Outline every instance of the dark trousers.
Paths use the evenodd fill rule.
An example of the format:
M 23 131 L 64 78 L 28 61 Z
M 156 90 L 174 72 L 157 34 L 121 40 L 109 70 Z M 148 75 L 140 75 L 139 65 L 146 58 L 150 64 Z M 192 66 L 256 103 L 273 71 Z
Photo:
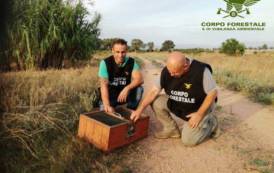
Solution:
M 119 94 L 114 94 L 109 92 L 109 97 L 110 105 L 113 107 L 115 107 L 119 105 L 127 104 L 127 108 L 135 110 L 138 106 L 142 98 L 143 92 L 144 90 L 142 86 L 140 86 L 136 88 L 131 90 L 129 93 L 129 94 L 125 103 L 120 103 L 117 101 L 118 97 Z M 102 111 L 103 108 L 103 104 L 101 98 L 101 94 L 99 97 L 100 99 L 99 103 L 98 107 L 99 106 Z M 98 90 L 100 94 L 100 87 Z

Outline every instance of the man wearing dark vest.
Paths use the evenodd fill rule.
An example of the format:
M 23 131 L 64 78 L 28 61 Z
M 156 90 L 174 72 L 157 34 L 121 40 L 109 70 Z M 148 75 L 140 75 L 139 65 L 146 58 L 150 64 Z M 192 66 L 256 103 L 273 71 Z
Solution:
M 112 55 L 106 58 L 100 62 L 99 70 L 98 74 L 100 79 L 100 89 L 101 97 L 102 101 L 100 106 L 107 112 L 113 113 L 116 106 L 127 103 L 127 107 L 131 109 L 136 109 L 142 96 L 143 90 L 142 86 L 143 80 L 142 74 L 141 74 L 139 66 L 133 58 L 126 56 L 127 50 L 127 42 L 122 39 L 116 39 L 112 44 Z
M 187 146 L 193 146 L 198 144 L 217 133 L 218 127 L 217 118 L 213 115 L 217 96 L 217 87 L 212 75 L 212 70 L 210 65 L 193 59 L 187 58 L 180 52 L 173 52 L 168 57 L 167 62 L 167 66 L 162 70 L 160 78 L 148 93 L 137 109 L 131 115 L 131 119 L 135 121 L 139 118 L 144 109 L 151 103 L 157 119 L 162 123 L 163 127 L 162 131 L 155 133 L 155 137 L 160 139 L 171 138 L 177 138 L 181 137 L 183 143 Z M 181 134 L 178 127 L 171 115 L 171 113 L 175 114 L 178 117 L 186 121 L 183 126 Z M 165 91 L 166 95 L 160 95 L 162 88 Z

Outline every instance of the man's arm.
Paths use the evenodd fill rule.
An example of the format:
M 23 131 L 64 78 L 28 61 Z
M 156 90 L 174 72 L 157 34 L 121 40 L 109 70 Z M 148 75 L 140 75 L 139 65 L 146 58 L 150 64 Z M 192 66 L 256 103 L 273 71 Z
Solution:
M 113 107 L 111 107 L 109 99 L 108 83 L 108 80 L 104 78 L 100 78 L 100 84 L 101 96 L 104 107 L 104 110 L 107 112 L 114 112 L 114 111 Z
M 108 74 L 107 68 L 104 60 L 101 60 L 99 67 L 98 75 L 100 79 L 100 86 L 101 98 L 103 103 L 104 109 L 107 112 L 114 112 L 114 110 L 110 105 L 109 97 L 108 86 L 109 83 L 108 78 L 109 77 Z
M 203 87 L 206 94 L 207 92 L 207 95 L 204 100 L 202 104 L 199 109 L 195 112 L 187 116 L 187 117 L 191 117 L 188 123 L 190 127 L 194 128 L 198 126 L 200 122 L 206 114 L 208 110 L 209 108 L 210 110 L 211 105 L 213 105 L 217 96 L 217 86 L 215 80 L 214 80 L 212 75 L 208 68 L 207 67 L 204 71 L 203 82 Z
M 161 91 L 161 89 L 155 86 L 147 93 L 147 94 L 143 100 L 141 102 L 136 111 L 133 111 L 130 117 L 130 119 L 134 121 L 134 122 L 138 120 L 140 117 L 145 108 L 153 102 L 160 93 Z
M 130 90 L 144 83 L 143 77 L 140 71 L 141 70 L 134 70 L 132 73 L 132 79 L 131 83 L 127 86 Z
M 206 114 L 207 110 L 208 110 L 215 100 L 217 96 L 217 91 L 216 89 L 208 93 L 202 104 L 198 110 L 197 112 L 192 113 L 187 116 L 188 117 L 190 117 L 189 123 L 188 121 L 190 127 L 192 128 L 196 128 L 199 124 L 200 122 Z
M 127 97 L 130 91 L 131 90 L 141 85 L 142 83 L 143 85 L 143 78 L 141 73 L 140 70 L 133 70 L 132 74 L 132 78 L 131 83 L 126 86 L 120 93 L 117 100 L 119 102 L 126 102 Z
M 207 111 L 213 103 L 214 103 L 217 96 L 217 89 L 215 89 L 213 90 L 207 94 L 207 95 L 202 104 L 198 110 L 198 112 L 197 110 L 198 114 L 205 116 L 205 115 Z

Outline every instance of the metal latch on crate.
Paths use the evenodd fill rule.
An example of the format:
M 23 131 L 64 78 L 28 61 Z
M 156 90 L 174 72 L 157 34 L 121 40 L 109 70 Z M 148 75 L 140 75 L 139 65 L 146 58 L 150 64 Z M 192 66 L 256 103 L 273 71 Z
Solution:
M 128 128 L 127 137 L 130 137 L 134 135 L 135 133 L 135 126 L 134 121 L 130 120 L 127 119 L 123 117 L 120 113 L 116 112 L 113 113 L 113 114 L 118 117 L 124 120 L 128 123 Z

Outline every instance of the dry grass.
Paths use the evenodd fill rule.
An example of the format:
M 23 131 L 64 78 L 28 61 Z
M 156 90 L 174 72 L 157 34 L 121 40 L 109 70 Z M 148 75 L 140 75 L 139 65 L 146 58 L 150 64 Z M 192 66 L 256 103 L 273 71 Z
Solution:
M 220 69 L 237 73 L 240 73 L 251 79 L 258 81 L 258 82 L 274 86 L 273 76 L 274 72 L 274 52 L 261 52 L 257 54 L 249 54 L 242 56 L 228 56 L 224 54 L 216 53 L 209 53 L 191 54 L 187 54 L 187 56 L 195 58 L 208 63 L 212 65 L 214 69 Z M 130 53 L 128 54 L 136 57 L 145 58 L 151 60 L 159 59 L 165 61 L 165 60 L 169 52 L 152 52 L 148 53 Z
M 110 172 L 114 169 L 118 172 L 131 172 L 121 164 L 123 155 L 131 150 L 135 150 L 132 144 L 128 149 L 118 150 L 108 155 L 103 154 L 90 145 L 77 139 L 76 134 L 79 113 L 92 110 L 92 102 L 95 90 L 98 86 L 97 73 L 98 60 L 110 55 L 110 52 L 99 52 L 95 57 L 97 60 L 92 62 L 93 66 L 89 66 L 79 69 L 36 71 L 15 72 L 0 74 L 0 118 L 1 122 L 0 127 L 0 159 L 1 163 L 0 168 L 7 172 Z M 273 104 L 274 102 L 273 90 L 274 86 L 273 76 L 274 72 L 274 52 L 268 52 L 266 53 L 249 54 L 242 57 L 231 57 L 217 53 L 205 53 L 188 55 L 209 63 L 213 66 L 218 83 L 233 89 L 248 93 L 254 99 L 261 102 Z M 146 58 L 152 61 L 164 60 L 168 54 L 167 52 L 153 53 L 128 53 L 133 57 Z M 117 164 L 117 158 L 121 163 Z
M 79 105 L 84 105 L 87 107 L 76 108 L 79 109 L 90 109 L 90 106 L 86 102 L 92 94 L 97 85 L 97 80 L 96 76 L 97 72 L 97 68 L 91 67 L 86 67 L 86 68 L 75 70 L 74 69 L 57 71 L 58 70 L 38 71 L 12 72 L 12 73 L 1 74 L 1 108 L 8 112 L 14 111 L 14 109 L 20 109 L 28 106 L 30 110 L 38 106 L 42 106 L 51 103 L 69 103 L 71 104 L 79 102 L 85 103 Z
M 267 104 L 271 104 L 274 105 L 274 83 L 273 79 L 274 75 L 274 52 L 266 52 L 268 53 L 249 54 L 239 57 L 234 57 L 228 56 L 221 54 L 216 53 L 212 54 L 201 54 L 198 58 L 202 60 L 211 64 L 215 70 L 215 76 L 218 83 L 227 87 L 227 88 L 246 93 L 249 97 L 256 101 Z
M 187 54 L 187 56 L 195 58 L 208 63 L 212 65 L 214 72 L 215 77 L 219 85 L 221 85 L 233 90 L 240 91 L 245 93 L 252 99 L 261 103 L 270 104 L 274 105 L 274 67 L 274 51 L 257 51 L 256 54 L 248 50 L 244 56 L 229 56 L 224 54 L 216 53 L 205 53 Z M 152 62 L 157 66 L 162 67 L 159 65 L 159 61 L 165 61 L 169 53 L 167 52 L 129 52 L 128 55 L 134 57 L 138 57 L 139 62 L 141 62 L 140 58 L 148 59 Z M 96 56 L 101 59 L 111 54 L 108 50 L 97 54 Z
M 243 56 L 228 56 L 223 54 L 217 53 L 207 53 L 191 54 L 187 54 L 187 56 L 195 58 L 208 63 L 212 65 L 213 67 L 215 77 L 219 85 L 223 85 L 230 89 L 243 92 L 250 96 L 253 100 L 261 102 L 267 104 L 274 104 L 274 67 L 274 52 L 269 51 L 267 52 L 259 52 L 255 54 L 250 53 Z M 157 60 L 165 61 L 168 54 L 167 52 L 154 52 L 150 53 L 133 53 L 133 55 L 141 58 L 145 58 L 157 64 Z
M 0 159 L 1 163 L 0 172 L 110 172 L 110 170 L 116 162 L 110 160 L 121 157 L 118 151 L 106 156 L 92 146 L 76 138 L 76 134 L 78 123 L 80 113 L 91 110 L 93 106 L 92 102 L 94 98 L 94 90 L 98 87 L 97 72 L 98 69 L 97 66 L 89 66 L 79 69 L 57 70 L 16 72 L 0 74 L 0 97 L 1 101 L 0 106 L 1 113 L 0 120 L 0 152 L 1 154 Z M 120 167 L 120 171 L 127 168 Z
M 202 60 L 211 64 L 216 69 L 229 71 L 243 75 L 253 81 L 266 85 L 274 86 L 273 76 L 274 72 L 274 55 L 273 51 L 268 53 L 260 53 L 255 55 L 253 54 L 249 54 L 242 56 L 235 57 L 217 53 L 209 54 L 201 54 L 201 55 L 197 57 Z

